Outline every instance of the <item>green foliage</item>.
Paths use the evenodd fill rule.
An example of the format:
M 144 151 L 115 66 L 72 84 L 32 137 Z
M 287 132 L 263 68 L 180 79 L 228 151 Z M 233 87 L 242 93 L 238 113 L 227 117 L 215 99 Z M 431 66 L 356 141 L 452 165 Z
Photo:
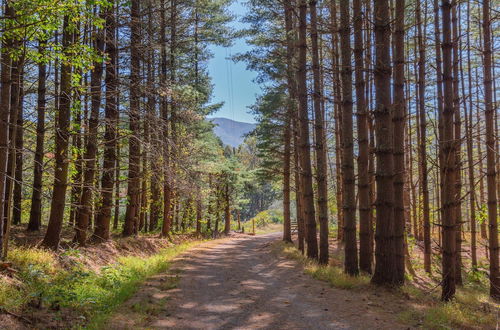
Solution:
M 283 223 L 283 211 L 281 210 L 266 210 L 259 213 L 251 220 L 256 222 L 255 223 L 256 227 L 262 227 L 266 226 L 270 224 L 274 224 Z
M 11 260 L 15 268 L 19 270 L 19 275 L 22 280 L 22 285 L 0 282 L 0 305 L 11 311 L 19 310 L 28 303 L 45 306 L 55 310 L 66 308 L 76 311 L 92 319 L 92 326 L 96 326 L 105 319 L 107 315 L 134 293 L 138 287 L 147 277 L 167 270 L 169 266 L 169 261 L 195 244 L 191 241 L 169 248 L 163 249 L 158 253 L 147 258 L 130 256 L 119 258 L 117 263 L 103 267 L 97 272 L 86 268 L 81 264 L 76 264 L 68 269 L 61 266 L 57 261 L 55 254 L 44 250 L 16 248 L 11 251 Z M 70 255 L 78 254 L 77 250 L 71 250 Z

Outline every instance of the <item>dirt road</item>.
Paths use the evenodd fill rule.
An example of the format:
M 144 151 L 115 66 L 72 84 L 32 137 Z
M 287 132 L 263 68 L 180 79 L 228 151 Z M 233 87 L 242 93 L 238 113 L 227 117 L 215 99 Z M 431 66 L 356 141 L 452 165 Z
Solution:
M 180 281 L 172 285 L 175 274 L 164 274 L 151 279 L 127 305 L 129 310 L 123 310 L 111 321 L 110 328 L 182 329 L 398 329 L 405 328 L 396 322 L 394 316 L 384 311 L 374 302 L 376 298 L 367 293 L 335 289 L 305 274 L 297 263 L 272 254 L 270 244 L 280 238 L 279 234 L 262 235 L 264 236 L 234 238 L 217 243 L 203 245 L 192 250 L 175 263 L 175 268 L 180 270 Z

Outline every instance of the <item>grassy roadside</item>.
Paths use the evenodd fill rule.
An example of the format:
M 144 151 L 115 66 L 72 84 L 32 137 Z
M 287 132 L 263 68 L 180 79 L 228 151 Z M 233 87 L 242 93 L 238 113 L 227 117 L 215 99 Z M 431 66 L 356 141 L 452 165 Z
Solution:
M 71 324 L 75 327 L 81 327 L 85 325 L 90 328 L 98 328 L 114 310 L 135 293 L 139 287 L 148 277 L 166 271 L 170 266 L 170 261 L 183 252 L 200 243 L 200 241 L 187 241 L 179 244 L 164 248 L 149 256 L 126 256 L 118 257 L 115 263 L 109 264 L 97 270 L 86 267 L 83 263 L 75 262 L 69 265 L 61 263 L 59 256 L 52 252 L 33 248 L 14 248 L 10 255 L 10 259 L 18 273 L 9 280 L 0 280 L 0 305 L 6 311 L 23 314 L 28 308 L 35 316 L 38 327 L 41 320 L 48 318 L 46 327 Z M 69 250 L 63 253 L 75 254 L 80 252 L 76 250 Z
M 397 318 L 402 322 L 411 326 L 429 329 L 496 329 L 500 323 L 500 305 L 492 301 L 488 296 L 487 287 L 478 282 L 468 281 L 463 287 L 458 288 L 456 299 L 451 303 L 442 303 L 439 298 L 439 290 L 426 291 L 413 285 L 412 281 L 408 280 L 406 285 L 399 289 L 385 291 L 381 291 L 376 287 L 370 285 L 370 277 L 363 275 L 354 278 L 343 273 L 342 268 L 337 266 L 321 266 L 303 256 L 294 245 L 281 242 L 275 242 L 272 247 L 274 252 L 296 261 L 303 267 L 305 273 L 316 279 L 327 282 L 333 287 L 341 289 L 348 289 L 363 292 L 373 291 L 380 295 L 380 300 L 397 304 Z

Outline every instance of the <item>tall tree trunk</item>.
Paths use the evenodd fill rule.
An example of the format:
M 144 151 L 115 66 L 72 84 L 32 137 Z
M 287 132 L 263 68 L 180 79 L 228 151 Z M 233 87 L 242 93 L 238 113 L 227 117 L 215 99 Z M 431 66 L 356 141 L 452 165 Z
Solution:
M 97 150 L 97 138 L 99 119 L 99 112 L 101 104 L 101 98 L 102 94 L 101 87 L 103 71 L 103 66 L 102 62 L 98 61 L 93 64 L 93 69 L 91 73 L 90 91 L 91 93 L 91 109 L 88 128 L 87 141 L 84 154 L 84 162 L 83 185 L 80 203 L 80 207 L 77 211 L 77 218 L 76 239 L 81 246 L 85 245 L 87 238 L 87 232 L 92 214 L 92 192 L 94 188 L 94 181 L 96 164 Z M 105 45 L 104 36 L 105 31 L 102 29 L 98 29 L 93 37 L 94 48 L 100 53 L 104 53 L 104 49 Z M 106 235 L 103 230 L 99 227 L 103 225 L 97 220 L 95 224 L 95 229 L 94 234 L 100 233 Z M 94 237 L 98 240 L 106 240 L 96 235 Z M 100 15 L 105 17 L 110 12 L 104 13 L 104 12 Z
M 309 1 L 311 17 L 311 32 L 313 84 L 313 105 L 315 116 L 316 152 L 316 159 L 317 165 L 316 174 L 317 188 L 318 214 L 320 230 L 319 255 L 319 264 L 328 264 L 329 260 L 329 247 L 328 238 L 329 234 L 328 217 L 328 201 L 327 166 L 326 140 L 325 125 L 325 114 L 322 105 L 321 79 L 318 41 L 317 12 L 317 0 Z
M 337 217 L 337 237 L 339 241 L 344 242 L 344 217 L 342 205 L 343 205 L 342 177 L 341 160 L 341 148 L 342 124 L 341 101 L 340 72 L 338 43 L 337 11 L 337 5 L 335 0 L 330 1 L 330 8 L 332 39 L 332 64 L 334 92 L 334 109 L 335 131 L 335 155 L 336 183 L 336 195 Z
M 9 38 L 2 38 L 2 45 L 0 69 L 1 88 L 0 93 L 0 248 L 2 248 L 4 243 L 4 223 L 3 212 L 6 200 L 6 193 L 5 189 L 7 177 L 7 164 L 9 145 L 8 143 L 9 139 L 8 133 L 9 127 L 11 88 L 12 83 L 11 78 L 11 58 L 12 44 L 13 40 Z M 14 16 L 14 12 L 11 6 L 9 6 L 9 1 L 5 1 L 4 12 L 5 19 L 12 19 Z M 1 257 L 3 260 L 3 253 L 1 253 Z
M 404 189 L 406 175 L 405 162 L 405 119 L 406 115 L 405 90 L 405 48 L 404 44 L 405 38 L 405 0 L 396 1 L 395 10 L 394 54 L 394 113 L 393 117 L 394 135 L 394 218 L 394 233 L 395 275 L 395 284 L 401 285 L 404 283 L 405 265 L 405 223 L 406 225 L 405 212 Z
M 163 145 L 164 169 L 163 198 L 163 220 L 161 237 L 168 237 L 171 230 L 172 222 L 172 211 L 173 207 L 172 198 L 171 180 L 170 175 L 173 174 L 169 166 L 171 157 L 169 143 L 170 134 L 169 125 L 169 116 L 168 105 L 166 97 L 163 97 L 160 103 L 163 128 Z M 167 72 L 167 61 L 166 38 L 166 21 L 164 3 L 162 0 L 161 7 L 162 8 L 161 15 L 161 24 L 160 28 L 161 38 L 160 42 L 161 44 L 161 61 L 160 84 L 162 88 L 166 88 Z
M 37 110 L 36 141 L 36 146 L 34 158 L 34 163 L 33 186 L 29 222 L 27 228 L 28 231 L 39 231 L 41 226 L 42 204 L 42 197 L 43 181 L 42 183 L 43 172 L 45 129 L 46 94 L 47 64 L 41 61 L 38 65 Z M 46 45 L 44 41 L 39 41 L 39 46 L 38 51 L 42 54 L 44 53 Z
M 486 139 L 487 159 L 487 182 L 488 204 L 489 242 L 490 266 L 490 295 L 496 299 L 500 299 L 500 280 L 499 257 L 498 226 L 497 210 L 498 206 L 496 186 L 497 175 L 496 171 L 495 162 L 496 153 L 494 116 L 496 108 L 493 103 L 492 76 L 492 40 L 491 31 L 490 0 L 483 0 L 483 22 L 484 44 L 484 86 L 485 108 Z
M 294 117 L 292 121 L 293 126 L 294 144 L 294 179 L 295 183 L 296 205 L 296 214 L 298 230 L 298 248 L 304 255 L 305 249 L 305 228 L 304 205 L 303 190 L 301 182 L 300 166 L 299 155 L 299 135 L 298 112 L 298 107 L 294 113 Z
M 295 41 L 295 30 L 293 24 L 293 19 L 294 9 L 291 3 L 287 1 L 284 4 L 284 9 L 286 36 L 287 62 L 287 85 L 289 97 L 287 104 L 287 111 L 285 115 L 284 145 L 283 168 L 283 198 L 284 220 L 284 224 L 283 241 L 292 243 L 291 228 L 290 199 L 291 187 L 290 189 L 291 173 L 291 161 L 292 127 L 292 119 L 296 111 L 296 89 L 293 71 L 295 49 L 294 45 Z
M 5 194 L 6 203 L 4 206 L 4 226 L 3 257 L 7 258 L 8 249 L 12 220 L 12 210 L 14 186 L 16 185 L 15 178 L 14 178 L 16 169 L 17 153 L 16 145 L 19 128 L 17 124 L 21 107 L 20 104 L 21 92 L 22 74 L 24 63 L 22 56 L 12 62 L 11 81 L 12 79 L 11 92 L 10 117 L 9 120 L 9 154 L 7 164 L 7 174 L 8 178 L 6 183 Z M 20 49 L 22 46 L 20 42 L 14 42 L 14 49 Z
M 394 173 L 393 146 L 393 129 L 391 111 L 391 79 L 390 36 L 391 28 L 389 14 L 389 0 L 374 0 L 374 15 L 375 47 L 376 56 L 374 72 L 376 101 L 375 115 L 376 155 L 377 164 L 376 169 L 376 188 L 377 192 L 376 207 L 376 232 L 375 236 L 376 246 L 375 256 L 376 265 L 372 282 L 381 285 L 391 285 L 395 283 L 395 277 L 396 269 L 394 247 L 394 187 L 393 183 Z
M 350 40 L 350 12 L 348 0 L 340 0 L 340 27 L 339 31 L 340 35 L 341 59 L 342 113 L 342 129 L 341 133 L 342 159 L 342 184 L 343 196 L 344 234 L 345 246 L 345 261 L 344 268 L 345 272 L 351 275 L 355 275 L 359 274 L 357 248 L 356 225 L 356 205 L 355 186 L 354 157 L 353 116 L 352 85 L 351 49 Z
M 56 123 L 55 142 L 55 163 L 53 192 L 48 226 L 42 245 L 48 248 L 56 250 L 59 246 L 64 214 L 65 204 L 65 199 L 68 182 L 68 150 L 70 134 L 69 128 L 70 124 L 71 108 L 71 76 L 72 68 L 69 62 L 61 62 L 60 92 L 58 98 L 58 114 Z M 73 33 L 69 29 L 69 16 L 64 17 L 62 45 L 64 53 L 71 47 Z
M 462 165 L 461 156 L 461 143 L 462 139 L 461 128 L 461 114 L 460 105 L 459 82 L 459 63 L 460 63 L 458 47 L 460 36 L 458 31 L 457 4 L 456 2 L 452 9 L 452 23 L 453 45 L 453 81 L 454 105 L 455 109 L 454 116 L 454 128 L 456 147 L 455 155 L 456 169 L 455 194 L 456 192 L 455 203 L 456 245 L 455 280 L 457 285 L 462 285 L 462 261 L 461 257 L 462 243 L 462 227 L 461 192 L 462 188 L 461 169 Z
M 126 210 L 125 221 L 123 229 L 123 236 L 130 236 L 135 233 L 138 225 L 138 220 L 140 204 L 140 140 L 139 136 L 140 132 L 140 99 L 141 93 L 140 60 L 141 56 L 140 51 L 141 38 L 140 27 L 141 23 L 140 4 L 140 0 L 131 0 L 131 6 L 130 27 L 131 31 L 130 72 L 130 102 L 129 125 L 131 133 L 129 136 L 129 162 L 128 185 L 128 202 Z
M 104 144 L 103 165 L 101 177 L 101 204 L 97 213 L 97 217 L 95 223 L 95 230 L 93 236 L 101 240 L 105 240 L 109 239 L 110 233 L 110 224 L 113 205 L 113 189 L 116 181 L 117 194 L 119 194 L 119 154 L 117 140 L 117 134 L 119 114 L 118 109 L 118 51 L 116 34 L 117 24 L 114 11 L 116 4 L 112 2 L 106 13 L 106 23 L 105 50 L 109 58 L 105 69 L 106 73 L 105 80 L 106 89 L 105 96 L 105 123 Z M 117 225 L 118 223 L 118 214 L 115 214 L 115 219 Z M 118 206 L 115 210 L 119 211 Z
M 22 62 L 21 64 L 20 71 L 18 99 L 17 105 L 18 107 L 16 130 L 15 149 L 15 161 L 14 186 L 13 199 L 12 222 L 13 224 L 17 225 L 21 224 L 22 212 L 22 200 L 23 178 L 23 170 L 24 162 L 23 164 L 24 144 L 24 85 L 24 68 Z
M 427 24 L 422 21 L 421 4 L 421 0 L 418 0 L 416 14 L 418 23 L 418 47 L 419 51 L 418 66 L 418 91 L 419 95 L 418 114 L 418 118 L 420 131 L 419 152 L 419 163 L 421 173 L 420 184 L 422 196 L 423 225 L 424 243 L 424 268 L 427 273 L 431 273 L 431 243 L 430 220 L 429 194 L 428 181 L 427 156 L 427 126 L 425 106 L 426 90 L 425 91 L 426 75 L 426 47 L 424 39 L 425 34 L 422 30 L 422 24 Z
M 301 186 L 303 193 L 304 209 L 306 229 L 305 232 L 306 236 L 305 239 L 307 246 L 307 257 L 311 259 L 318 259 L 318 251 L 314 200 L 314 196 L 312 184 L 312 174 L 310 148 L 309 127 L 308 102 L 307 97 L 307 40 L 306 36 L 307 22 L 307 4 L 306 0 L 299 0 L 298 56 L 297 75 L 298 88 L 299 118 L 300 135 L 299 136 L 299 158 L 301 173 Z
M 230 194 L 229 183 L 226 183 L 225 191 L 224 195 L 225 199 L 225 206 L 224 204 L 225 210 L 225 221 L 224 234 L 228 235 L 230 233 L 231 227 L 231 217 L 230 202 L 231 198 Z
M 443 64 L 443 69 L 444 103 L 442 121 L 443 130 L 440 140 L 440 145 L 442 152 L 442 162 L 441 166 L 442 178 L 442 190 L 441 194 L 443 218 L 442 219 L 442 272 L 443 276 L 442 285 L 442 299 L 447 302 L 454 297 L 456 288 L 455 278 L 456 274 L 455 270 L 456 258 L 456 242 L 455 203 L 456 193 L 455 189 L 456 179 L 456 157 L 455 159 L 456 147 L 454 129 L 454 114 L 455 110 L 454 103 L 452 61 L 452 50 L 453 46 L 451 26 L 451 11 L 452 5 L 450 0 L 442 0 L 442 30 L 443 40 L 442 44 Z
M 465 112 L 467 141 L 467 156 L 468 164 L 469 184 L 470 216 L 471 246 L 471 261 L 473 269 L 477 269 L 477 230 L 476 207 L 476 194 L 475 190 L 476 186 L 473 153 L 474 148 L 473 145 L 473 102 L 471 56 L 471 42 L 470 37 L 471 31 L 470 27 L 471 15 L 471 10 L 470 1 L 467 4 L 467 63 L 468 77 L 468 96 L 469 114 L 467 114 L 467 107 L 464 107 Z
M 358 146 L 359 152 L 357 163 L 358 165 L 358 180 L 360 236 L 359 257 L 359 262 L 360 270 L 368 274 L 372 274 L 372 265 L 373 255 L 370 232 L 371 232 L 370 216 L 371 210 L 369 174 L 369 143 L 368 120 L 368 109 L 365 96 L 365 89 L 366 83 L 364 74 L 363 21 L 362 0 L 353 0 L 353 7 L 354 48 L 355 70 L 356 105 L 357 111 Z

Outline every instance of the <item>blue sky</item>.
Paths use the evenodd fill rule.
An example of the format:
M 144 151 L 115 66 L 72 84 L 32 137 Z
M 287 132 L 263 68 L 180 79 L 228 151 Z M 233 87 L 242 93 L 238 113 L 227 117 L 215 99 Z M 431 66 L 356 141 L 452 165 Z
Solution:
M 228 48 L 211 46 L 211 50 L 214 54 L 214 58 L 209 62 L 208 67 L 214 85 L 214 94 L 211 102 L 225 102 L 224 107 L 211 117 L 223 117 L 243 122 L 255 123 L 252 115 L 248 113 L 248 106 L 252 105 L 255 101 L 256 94 L 259 94 L 260 90 L 258 86 L 252 81 L 258 73 L 246 70 L 246 64 L 241 62 L 235 63 L 227 59 L 230 55 L 239 53 L 250 49 L 243 39 L 239 39 L 234 42 L 233 46 Z M 238 17 L 230 25 L 235 29 L 240 29 L 246 26 L 240 20 L 247 10 L 242 4 L 244 0 L 235 0 L 229 10 Z

